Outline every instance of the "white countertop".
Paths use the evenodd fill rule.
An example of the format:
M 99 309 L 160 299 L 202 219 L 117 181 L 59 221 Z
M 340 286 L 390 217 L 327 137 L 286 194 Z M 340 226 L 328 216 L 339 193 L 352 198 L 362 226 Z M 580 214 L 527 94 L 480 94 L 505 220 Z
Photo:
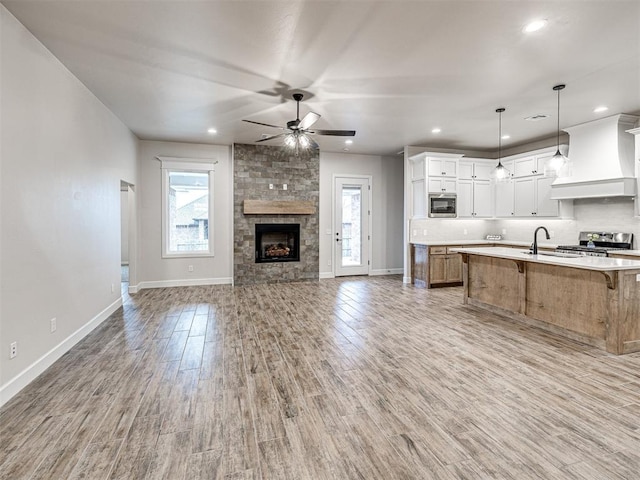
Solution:
M 481 240 L 470 240 L 424 241 L 413 241 L 409 243 L 420 245 L 436 246 L 451 245 L 460 245 L 464 246 L 469 245 L 491 245 L 496 244 L 505 245 L 520 246 L 528 248 L 532 242 L 500 240 L 489 240 L 483 239 Z M 555 249 L 558 244 L 543 243 L 539 241 L 539 247 L 544 248 L 550 248 Z
M 560 257 L 540 254 L 536 255 L 529 254 L 527 250 L 520 250 L 511 248 L 499 247 L 489 247 L 467 248 L 464 247 L 452 249 L 453 252 L 463 253 L 516 260 L 575 268 L 599 271 L 632 270 L 640 270 L 640 260 L 634 260 L 606 257 L 583 256 L 577 257 Z

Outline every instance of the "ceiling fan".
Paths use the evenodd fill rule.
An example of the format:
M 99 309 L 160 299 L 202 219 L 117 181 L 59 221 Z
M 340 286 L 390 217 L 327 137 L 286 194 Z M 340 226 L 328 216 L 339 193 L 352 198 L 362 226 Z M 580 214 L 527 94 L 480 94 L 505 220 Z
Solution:
M 288 121 L 286 127 L 279 126 L 250 120 L 242 120 L 246 122 L 279 129 L 285 131 L 276 135 L 270 135 L 256 141 L 261 142 L 283 137 L 285 145 L 296 148 L 296 155 L 300 147 L 304 148 L 311 147 L 315 149 L 319 149 L 319 145 L 308 135 L 348 136 L 355 136 L 355 130 L 336 130 L 310 129 L 320 118 L 319 114 L 312 112 L 307 113 L 302 120 L 299 118 L 300 102 L 303 98 L 303 94 L 299 93 L 294 93 L 293 98 L 297 103 L 297 111 L 295 120 Z

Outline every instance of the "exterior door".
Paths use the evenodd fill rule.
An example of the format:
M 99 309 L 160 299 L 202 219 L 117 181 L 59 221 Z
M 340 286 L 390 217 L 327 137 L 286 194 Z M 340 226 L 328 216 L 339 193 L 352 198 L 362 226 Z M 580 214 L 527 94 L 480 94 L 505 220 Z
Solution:
M 358 275 L 369 275 L 370 234 L 369 229 L 370 207 L 370 186 L 368 177 L 335 177 L 335 199 L 334 254 L 335 276 Z

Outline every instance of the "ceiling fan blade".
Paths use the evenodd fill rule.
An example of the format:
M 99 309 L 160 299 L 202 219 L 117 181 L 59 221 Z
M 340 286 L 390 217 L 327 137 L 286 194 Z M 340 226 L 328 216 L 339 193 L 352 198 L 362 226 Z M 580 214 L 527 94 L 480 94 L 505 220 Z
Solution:
M 245 122 L 246 122 L 270 127 L 279 129 L 284 130 L 284 127 L 268 124 L 260 122 L 253 121 L 249 120 L 241 120 Z
M 308 112 L 305 116 L 300 122 L 298 125 L 298 129 L 301 130 L 305 130 L 312 126 L 320 117 L 320 115 L 316 113 L 312 112 Z
M 321 135 L 338 136 L 355 136 L 356 132 L 353 130 L 316 130 L 318 129 L 311 131 L 307 133 L 312 133 Z
M 256 142 L 261 142 L 270 140 L 276 138 L 281 137 L 288 134 L 289 133 L 283 133 L 275 135 L 274 135 L 259 139 L 260 140 L 256 140 Z

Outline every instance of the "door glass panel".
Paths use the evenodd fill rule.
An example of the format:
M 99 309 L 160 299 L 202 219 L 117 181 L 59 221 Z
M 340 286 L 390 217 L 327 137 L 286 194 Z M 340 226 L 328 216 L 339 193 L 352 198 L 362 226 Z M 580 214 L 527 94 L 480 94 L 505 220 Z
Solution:
M 362 194 L 361 187 L 357 186 L 345 186 L 342 190 L 342 230 L 341 234 L 342 242 L 342 266 L 354 266 L 361 265 L 362 244 L 361 223 Z

